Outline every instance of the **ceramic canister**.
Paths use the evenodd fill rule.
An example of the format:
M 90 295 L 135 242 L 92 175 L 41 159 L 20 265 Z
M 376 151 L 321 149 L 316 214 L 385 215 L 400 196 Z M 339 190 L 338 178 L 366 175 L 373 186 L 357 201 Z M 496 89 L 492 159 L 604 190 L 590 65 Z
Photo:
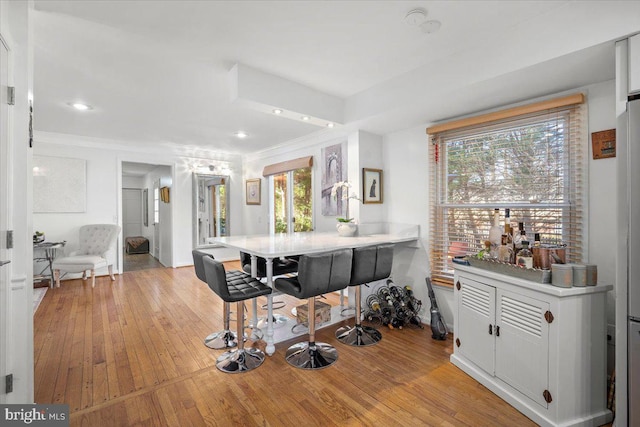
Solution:
M 586 281 L 586 285 L 589 286 L 595 286 L 597 283 L 597 265 L 593 264 L 587 264 L 586 267 L 586 274 L 587 276 Z
M 577 264 L 572 264 L 573 272 L 573 286 L 582 287 L 586 286 L 587 282 L 587 269 L 585 265 Z
M 573 269 L 572 265 L 566 264 L 551 264 L 552 276 L 552 285 L 559 287 L 563 287 L 567 288 L 572 287 L 573 281 Z

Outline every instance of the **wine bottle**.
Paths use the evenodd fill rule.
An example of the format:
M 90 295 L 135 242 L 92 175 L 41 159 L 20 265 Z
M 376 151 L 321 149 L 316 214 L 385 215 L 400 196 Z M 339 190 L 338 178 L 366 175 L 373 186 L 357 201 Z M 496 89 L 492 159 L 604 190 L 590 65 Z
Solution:
M 491 245 L 490 250 L 490 254 L 492 258 L 497 259 L 498 257 L 498 251 L 501 244 L 502 231 L 499 224 L 500 218 L 499 209 L 494 209 L 493 225 L 490 227 L 489 234 L 489 240 Z

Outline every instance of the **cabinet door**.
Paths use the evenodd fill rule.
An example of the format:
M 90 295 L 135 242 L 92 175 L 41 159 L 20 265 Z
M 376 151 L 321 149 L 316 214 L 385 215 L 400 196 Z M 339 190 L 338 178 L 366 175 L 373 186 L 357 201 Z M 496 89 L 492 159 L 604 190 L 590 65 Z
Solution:
M 544 407 L 549 406 L 542 395 L 548 387 L 548 330 L 549 326 L 544 317 L 545 312 L 549 309 L 550 304 L 507 291 L 497 290 L 496 326 L 500 328 L 496 334 L 496 370 L 495 375 Z
M 490 374 L 494 376 L 494 349 L 495 345 L 493 332 L 495 320 L 495 288 L 469 279 L 461 276 L 460 280 L 461 288 L 457 291 L 457 308 L 458 318 L 456 322 L 456 339 L 455 350 L 465 357 Z M 458 339 L 461 345 L 457 346 Z

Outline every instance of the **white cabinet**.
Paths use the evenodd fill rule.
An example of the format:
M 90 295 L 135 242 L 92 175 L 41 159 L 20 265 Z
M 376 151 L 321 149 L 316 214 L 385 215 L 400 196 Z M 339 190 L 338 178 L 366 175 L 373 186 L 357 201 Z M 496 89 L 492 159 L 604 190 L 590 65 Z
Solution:
M 636 34 L 628 39 L 628 90 L 629 94 L 640 93 L 640 34 Z
M 451 357 L 452 362 L 527 416 L 540 425 L 601 425 L 611 421 L 612 415 L 606 408 L 606 319 L 605 315 L 606 293 L 613 287 L 601 285 L 593 287 L 557 288 L 471 267 L 457 266 L 454 282 L 455 309 L 454 318 L 454 352 Z

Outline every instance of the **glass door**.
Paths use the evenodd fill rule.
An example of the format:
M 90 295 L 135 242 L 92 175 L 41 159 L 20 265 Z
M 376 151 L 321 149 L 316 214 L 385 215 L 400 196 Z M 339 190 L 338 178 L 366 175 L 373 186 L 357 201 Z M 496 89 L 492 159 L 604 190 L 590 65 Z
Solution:
M 313 230 L 311 168 L 302 168 L 272 176 L 271 195 L 272 216 L 273 220 L 270 229 L 271 233 L 281 233 L 311 231 Z

